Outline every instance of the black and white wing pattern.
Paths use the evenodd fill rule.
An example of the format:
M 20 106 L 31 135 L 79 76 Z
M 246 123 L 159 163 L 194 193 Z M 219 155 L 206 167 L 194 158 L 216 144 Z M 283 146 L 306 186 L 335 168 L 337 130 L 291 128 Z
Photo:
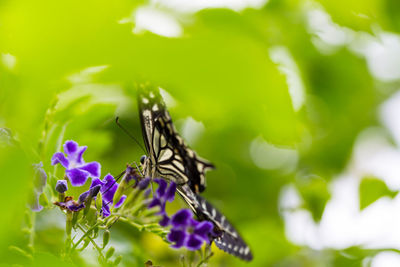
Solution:
M 197 154 L 186 145 L 183 140 L 176 131 L 162 98 L 158 89 L 146 86 L 140 86 L 138 89 L 138 104 L 144 141 L 148 155 L 142 162 L 145 175 L 151 177 L 160 177 L 174 182 L 178 185 L 177 190 L 181 196 L 200 220 L 207 220 L 213 223 L 215 236 L 210 237 L 220 249 L 249 262 L 253 257 L 249 248 L 235 229 L 222 213 L 221 213 L 197 193 L 204 191 L 206 185 L 205 180 L 205 171 L 216 168 L 211 163 L 197 156 Z
M 138 103 L 144 141 L 148 155 L 145 169 L 149 171 L 148 175 L 153 177 L 160 176 L 166 179 L 171 180 L 180 185 L 187 183 L 194 192 L 198 193 L 204 191 L 206 186 L 205 173 L 208 169 L 215 169 L 214 165 L 207 161 L 198 157 L 196 153 L 186 145 L 181 137 L 176 131 L 162 98 L 157 88 L 143 86 L 138 89 Z
M 246 261 L 251 261 L 253 257 L 249 247 L 245 242 L 237 231 L 221 212 L 218 211 L 215 207 L 202 197 L 193 193 L 187 185 L 178 186 L 177 191 L 200 220 L 206 220 L 212 222 L 214 226 L 214 233 L 217 235 L 212 238 L 217 247 L 228 253 L 236 256 Z

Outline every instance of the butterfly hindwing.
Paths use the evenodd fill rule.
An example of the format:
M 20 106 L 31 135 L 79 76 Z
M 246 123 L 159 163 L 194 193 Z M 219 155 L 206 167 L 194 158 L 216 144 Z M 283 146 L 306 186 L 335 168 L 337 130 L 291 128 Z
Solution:
M 244 260 L 249 261 L 253 258 L 252 254 L 248 246 L 237 231 L 221 212 L 218 211 L 215 207 L 202 197 L 194 193 L 185 185 L 177 187 L 178 192 L 185 201 L 200 220 L 206 220 L 212 222 L 214 226 L 214 233 L 217 235 L 212 238 L 217 247 L 228 253 L 236 256 Z

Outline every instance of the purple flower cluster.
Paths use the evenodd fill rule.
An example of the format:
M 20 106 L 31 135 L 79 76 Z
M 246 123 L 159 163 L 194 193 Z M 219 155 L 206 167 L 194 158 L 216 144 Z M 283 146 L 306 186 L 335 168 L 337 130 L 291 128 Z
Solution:
M 166 201 L 173 202 L 176 190 L 176 184 L 172 181 L 169 186 L 165 180 L 161 179 L 153 179 L 159 185 L 148 208 L 151 208 L 157 206 L 161 207 L 159 213 L 162 217 L 159 224 L 164 227 L 171 225 L 172 227 L 167 237 L 168 241 L 173 243 L 172 247 L 177 248 L 185 247 L 191 250 L 196 250 L 200 249 L 204 242 L 210 243 L 209 236 L 213 228 L 213 223 L 206 221 L 199 222 L 193 219 L 193 215 L 191 211 L 187 209 L 181 209 L 170 218 L 168 216 L 165 210 Z
M 89 190 L 80 195 L 78 202 L 73 201 L 71 197 L 66 197 L 63 202 L 56 202 L 57 205 L 64 209 L 67 209 L 71 211 L 78 211 L 84 207 L 85 207 L 85 203 L 88 198 L 95 198 L 99 191 L 102 195 L 102 213 L 104 217 L 110 216 L 110 207 L 114 204 L 113 199 L 118 186 L 118 184 L 110 173 L 106 175 L 103 180 L 99 179 L 100 175 L 101 165 L 97 162 L 84 163 L 83 154 L 86 150 L 88 146 L 80 146 L 74 141 L 65 141 L 63 146 L 66 156 L 60 152 L 55 153 L 52 158 L 52 165 L 60 164 L 66 168 L 66 174 L 72 186 L 80 186 L 84 185 L 89 177 L 92 177 L 92 182 Z M 56 186 L 56 191 L 62 194 L 68 189 L 67 182 L 66 180 L 58 180 Z M 113 207 L 117 208 L 120 207 L 126 198 L 124 194 Z
M 191 250 L 197 250 L 201 248 L 203 242 L 209 243 L 209 236 L 213 228 L 213 224 L 209 221 L 205 221 L 199 222 L 193 219 L 193 215 L 191 211 L 187 209 L 182 209 L 172 216 L 171 221 L 172 228 L 170 232 L 167 237 L 169 241 L 174 243 L 171 247 L 178 248 L 183 246 Z

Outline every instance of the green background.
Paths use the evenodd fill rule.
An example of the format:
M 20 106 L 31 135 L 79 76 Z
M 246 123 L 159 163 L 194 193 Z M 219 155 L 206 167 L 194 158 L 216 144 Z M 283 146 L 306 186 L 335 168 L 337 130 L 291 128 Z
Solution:
M 56 1 L 0 1 L 0 53 L 13 55 L 17 61 L 12 68 L 0 63 L 0 127 L 10 128 L 19 145 L 0 147 L 0 201 L 2 208 L 0 223 L 0 263 L 66 265 L 59 256 L 64 238 L 62 215 L 49 204 L 36 217 L 35 251 L 32 262 L 9 245 L 25 249 L 27 237 L 23 230 L 25 226 L 24 214 L 31 190 L 32 179 L 31 164 L 42 161 L 49 178 L 48 193 L 54 183 L 53 168 L 50 164 L 50 157 L 64 140 L 72 139 L 89 147 L 84 157 L 88 161 L 98 160 L 102 165 L 102 175 L 119 173 L 128 162 L 137 161 L 144 152 L 114 124 L 114 118 L 119 115 L 124 126 L 141 142 L 141 133 L 134 89 L 135 83 L 149 82 L 165 89 L 177 103 L 168 109 L 179 131 L 184 128 L 184 119 L 190 117 L 204 125 L 204 132 L 189 143 L 200 155 L 214 163 L 218 169 L 207 174 L 207 189 L 204 195 L 230 218 L 250 245 L 256 258 L 249 266 L 361 266 L 362 259 L 377 252 L 355 247 L 344 250 L 328 249 L 317 251 L 291 243 L 286 237 L 278 203 L 281 187 L 290 183 L 296 186 L 315 221 L 319 221 L 330 195 L 328 185 L 331 179 L 345 168 L 351 156 L 353 144 L 360 131 L 370 126 L 379 126 L 376 107 L 396 91 L 397 81 L 380 81 L 371 75 L 365 58 L 355 53 L 346 45 L 336 45 L 330 53 L 323 53 L 314 45 L 315 33 L 309 30 L 306 2 L 293 0 L 272 0 L 263 7 L 236 12 L 229 9 L 207 9 L 181 16 L 168 9 L 163 11 L 176 15 L 183 28 L 183 36 L 169 39 L 152 33 L 132 34 L 133 23 L 118 23 L 147 1 L 64 0 Z M 396 32 L 400 30 L 400 6 L 395 0 L 321 1 L 315 6 L 325 9 L 334 22 L 355 32 L 376 35 L 376 30 Z M 111 237 L 119 254 L 123 255 L 122 265 L 141 266 L 148 259 L 161 266 L 177 266 L 181 251 L 173 251 L 156 236 L 138 232 L 121 223 L 112 228 Z M 257 137 L 278 147 L 298 151 L 298 161 L 293 168 L 262 169 L 253 162 L 250 146 Z M 299 110 L 293 108 L 287 80 L 279 65 L 270 58 L 275 47 L 284 47 L 294 61 L 305 89 L 303 104 Z M 370 177 L 360 187 L 362 194 L 361 207 L 365 207 L 383 195 L 393 195 L 381 181 Z M 216 255 L 211 259 L 210 266 L 248 266 L 242 262 L 213 248 Z M 95 252 L 83 252 L 76 261 L 78 265 L 94 265 L 85 256 Z M 106 66 L 91 73 L 88 67 Z

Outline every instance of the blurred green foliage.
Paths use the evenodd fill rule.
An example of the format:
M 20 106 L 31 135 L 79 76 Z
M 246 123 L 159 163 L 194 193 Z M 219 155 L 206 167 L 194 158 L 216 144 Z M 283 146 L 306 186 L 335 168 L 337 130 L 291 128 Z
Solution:
M 25 218 L 26 206 L 31 190 L 31 164 L 42 161 L 48 176 L 47 197 L 54 186 L 58 170 L 50 166 L 51 155 L 59 150 L 63 141 L 71 139 L 88 146 L 86 161 L 98 160 L 102 165 L 102 174 L 120 172 L 128 162 L 137 161 L 144 152 L 114 124 L 115 117 L 120 116 L 123 124 L 140 140 L 141 132 L 135 98 L 134 83 L 150 82 L 164 88 L 178 104 L 169 110 L 179 129 L 183 118 L 191 117 L 205 125 L 204 134 L 191 146 L 201 155 L 216 164 L 217 170 L 207 174 L 208 187 L 204 195 L 225 213 L 238 228 L 255 252 L 254 266 L 359 266 L 364 258 L 375 253 L 357 248 L 350 251 L 315 251 L 290 243 L 285 236 L 283 221 L 278 208 L 279 193 L 282 186 L 291 182 L 297 187 L 315 221 L 319 220 L 330 196 L 327 185 L 333 176 L 344 169 L 351 155 L 354 141 L 359 132 L 367 126 L 376 125 L 376 108 L 391 92 L 378 90 L 381 85 L 370 74 L 365 60 L 342 45 L 330 54 L 320 52 L 312 42 L 316 34 L 309 31 L 306 6 L 302 0 L 272 0 L 260 9 L 246 9 L 240 12 L 224 9 L 206 9 L 189 16 L 190 20 L 181 19 L 185 34 L 178 38 L 167 38 L 150 33 L 132 34 L 133 24 L 120 24 L 120 20 L 130 16 L 135 9 L 148 2 L 123 0 L 55 1 L 0 1 L 0 55 L 10 54 L 16 58 L 15 68 L 0 63 L 0 127 L 11 129 L 16 145 L 0 147 L 0 201 L 2 208 L 0 223 L 0 262 L 39 266 L 67 265 L 58 255 L 63 246 L 64 220 L 51 203 L 54 199 L 40 199 L 46 210 L 36 214 L 33 238 L 25 230 L 31 226 Z M 336 23 L 356 31 L 374 32 L 377 26 L 385 30 L 400 32 L 400 9 L 396 0 L 342 1 L 321 1 L 322 5 Z M 177 266 L 180 252 L 172 250 L 156 236 L 141 233 L 121 221 L 112 228 L 111 241 L 122 256 L 123 266 L 141 266 L 150 258 L 156 265 Z M 249 147 L 252 141 L 260 136 L 270 144 L 298 150 L 299 158 L 295 170 L 267 170 L 257 167 L 252 160 Z M 270 50 L 276 46 L 285 47 L 296 63 L 305 88 L 305 103 L 299 111 L 293 108 L 288 84 L 277 63 L 271 61 Z M 379 180 L 362 180 L 360 207 L 365 207 L 383 195 L 393 195 Z M 209 266 L 243 266 L 242 262 L 213 248 L 215 254 Z M 94 265 L 92 252 L 82 259 L 75 259 L 82 265 Z M 14 248 L 10 245 L 33 252 L 33 257 Z

